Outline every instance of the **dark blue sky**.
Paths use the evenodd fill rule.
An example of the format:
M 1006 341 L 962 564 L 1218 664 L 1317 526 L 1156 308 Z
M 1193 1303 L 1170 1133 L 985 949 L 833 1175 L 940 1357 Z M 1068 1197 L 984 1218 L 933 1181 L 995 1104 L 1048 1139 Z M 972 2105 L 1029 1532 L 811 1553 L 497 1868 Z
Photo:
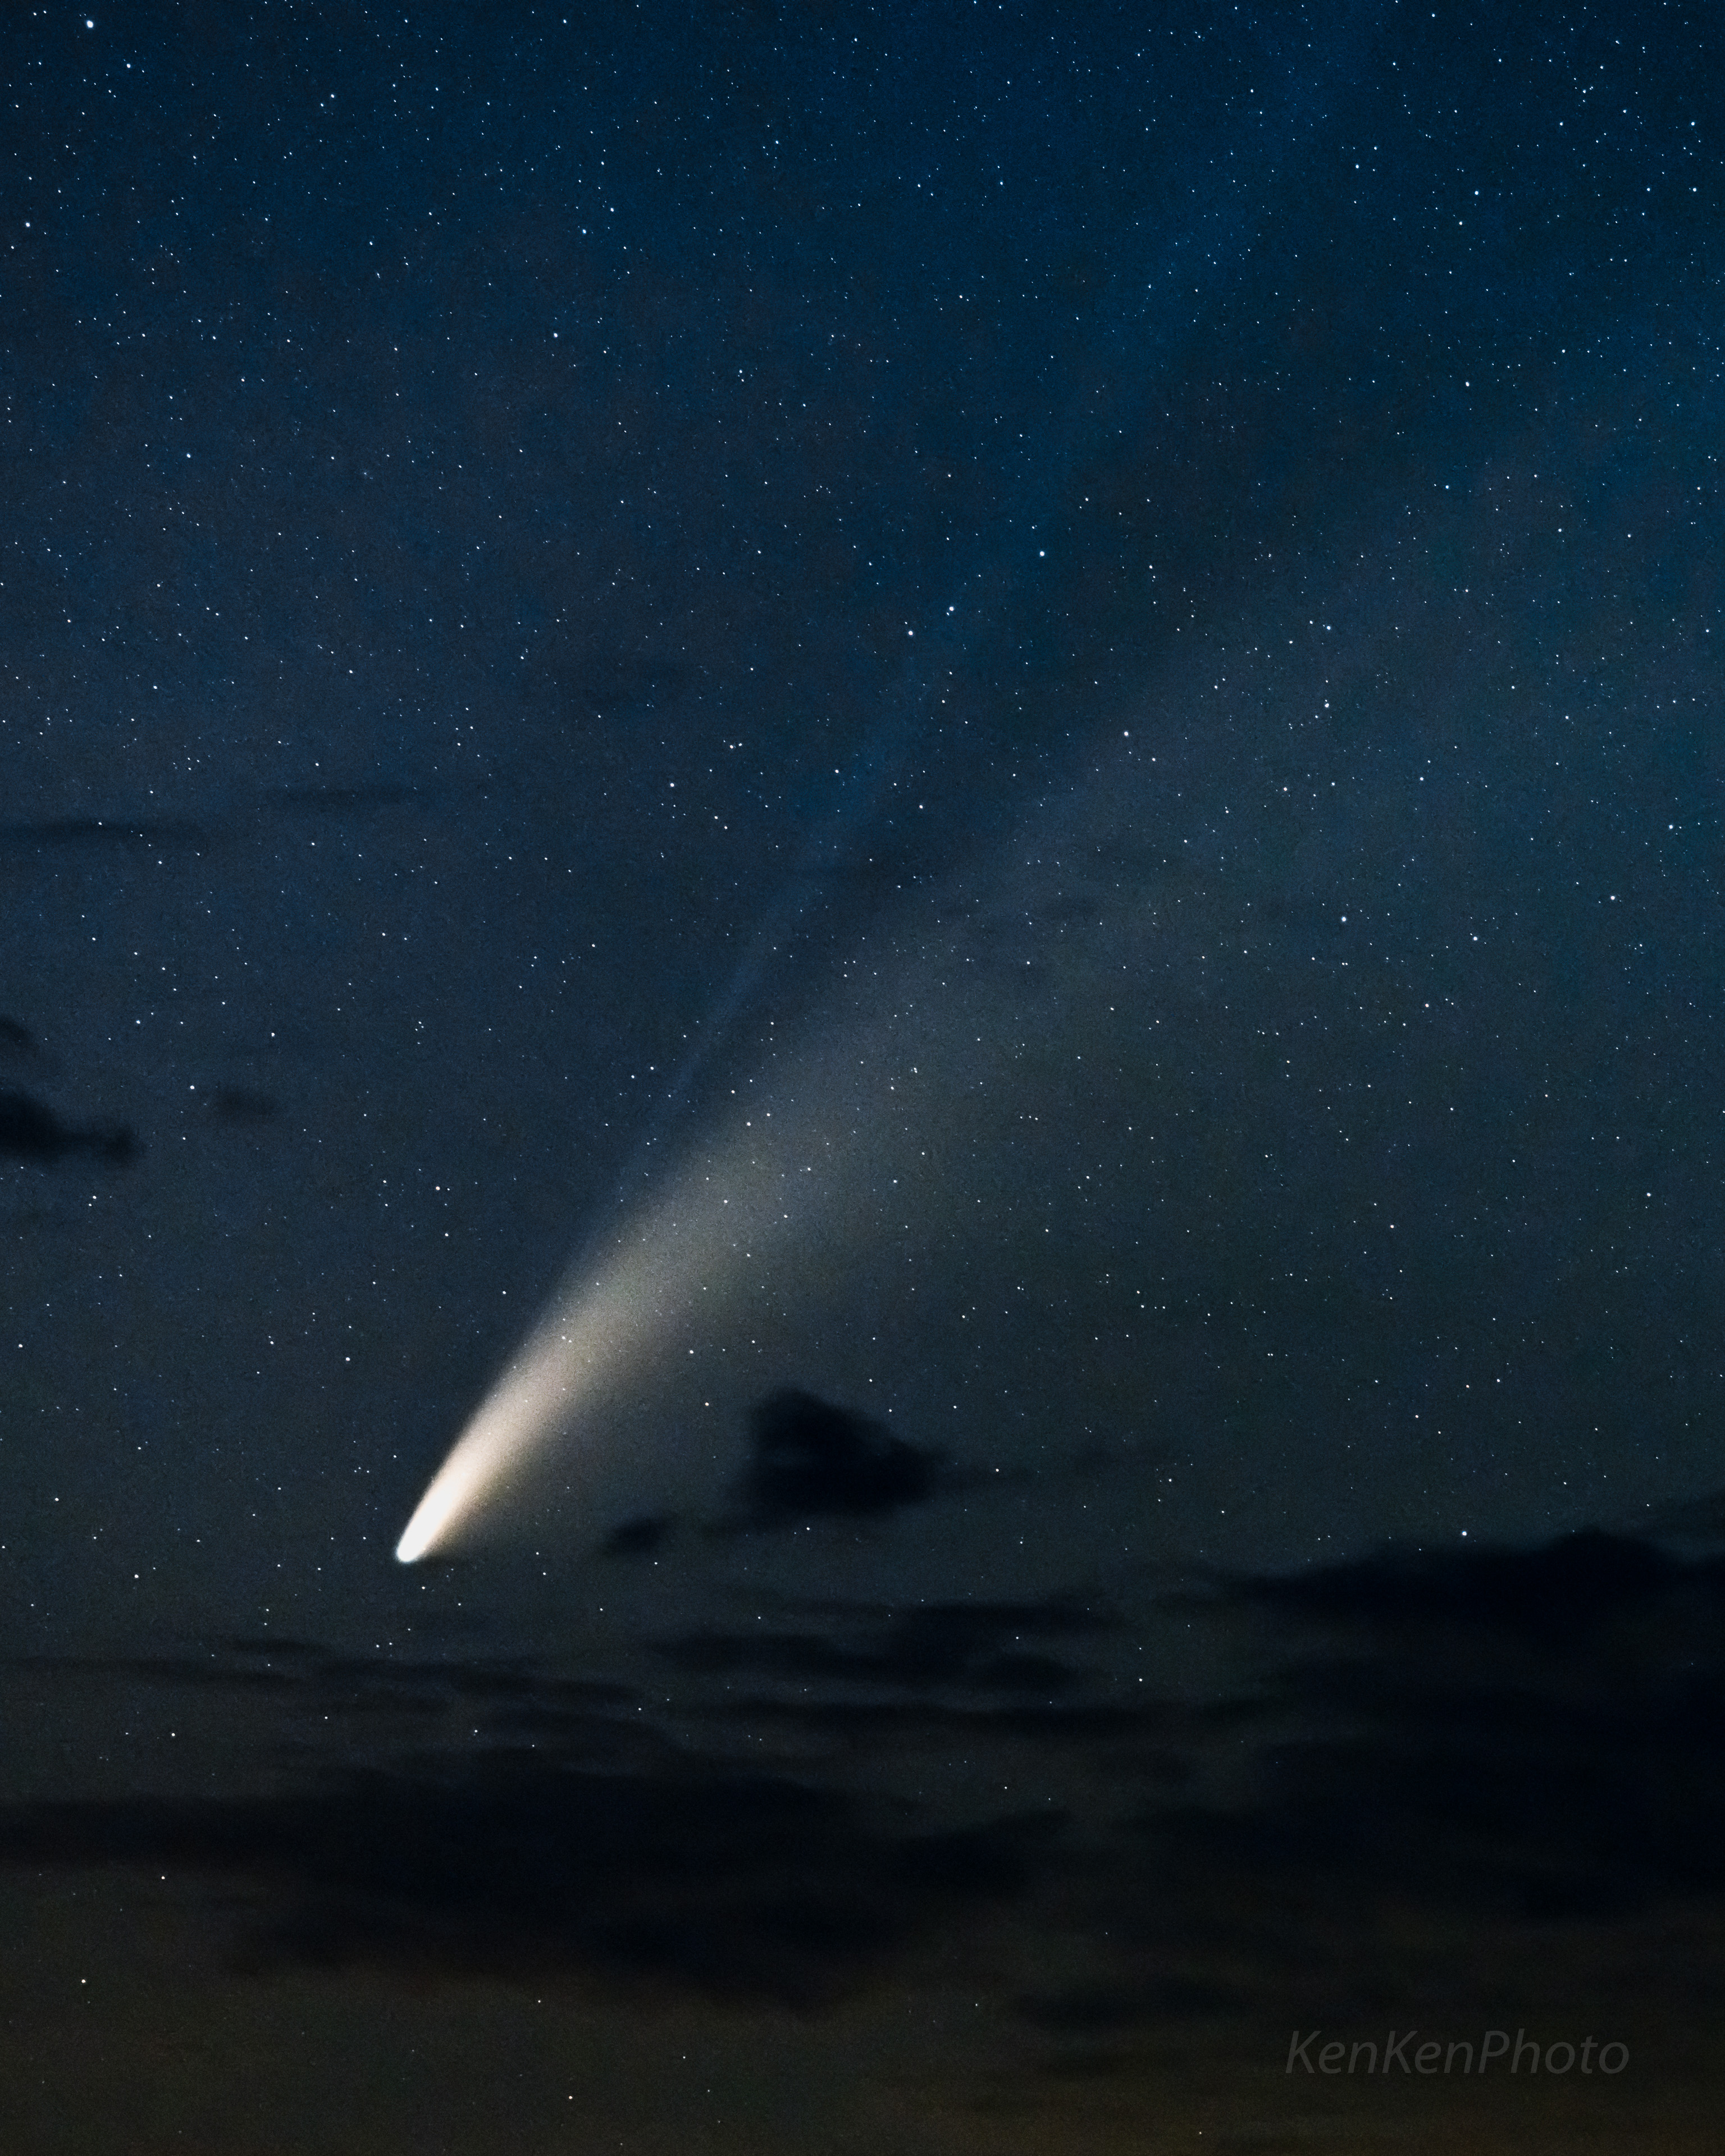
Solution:
M 1722 152 L 1714 16 L 1701 6 L 1191 8 L 234 5 L 7 8 L 0 29 L 0 2146 L 36 2156 L 93 2148 L 942 2153 L 1394 2138 L 1401 2148 L 1711 2147 L 1717 2138 L 1722 1355 Z M 1288 2030 L 1476 2042 L 1505 2021 L 1547 2050 L 1544 2078 L 1301 2079 Z M 396 1538 L 471 1417 L 522 1451 L 434 1563 L 398 1565 Z
M 8 18 L 1 614 L 8 1084 L 69 1133 L 132 1131 L 131 1167 L 14 1128 L 7 1175 L 8 1599 L 40 1620 L 110 1622 L 138 1591 L 166 1623 L 338 1577 L 350 1616 L 418 1488 L 574 1254 L 724 1152 L 731 1104 L 755 1087 L 829 1163 L 825 1206 L 692 1346 L 734 1360 L 710 1424 L 658 1369 L 630 1376 L 629 1502 L 650 1501 L 659 1445 L 713 1496 L 740 1457 L 747 1402 L 782 1381 L 872 1394 L 905 1433 L 1065 1490 L 1077 1455 L 1112 1463 L 1107 1529 L 1065 1504 L 1055 1568 L 1150 1555 L 1284 1557 L 1392 1533 L 1561 1526 L 1706 1486 L 1719 1397 L 1717 1026 L 1719 166 L 1690 13 L 1630 11 L 1045 12 L 975 6 L 870 12 L 181 10 Z M 941 1561 L 1009 1571 L 1018 1529 L 970 1522 Z M 585 1562 L 587 1529 L 541 1520 L 531 1536 Z

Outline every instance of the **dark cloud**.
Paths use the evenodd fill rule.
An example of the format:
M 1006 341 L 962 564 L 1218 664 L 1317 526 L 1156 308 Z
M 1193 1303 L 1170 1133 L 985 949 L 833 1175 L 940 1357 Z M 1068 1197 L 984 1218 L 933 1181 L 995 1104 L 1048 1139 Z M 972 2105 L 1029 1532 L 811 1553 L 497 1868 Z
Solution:
M 1559 1950 L 1599 1957 L 1625 1926 L 1707 1920 L 1725 1894 L 1725 1567 L 1630 1539 L 1592 1537 L 1527 1550 L 1386 1556 L 1291 1578 L 1224 1583 L 1157 1616 L 1232 1641 L 1234 1683 L 1192 1699 L 1140 1683 L 1117 1616 L 1078 1597 L 906 1608 L 780 1605 L 773 1625 L 684 1635 L 657 1650 L 685 1689 L 661 1721 L 658 1694 L 516 1659 L 337 1654 L 307 1640 L 238 1638 L 203 1654 L 85 1666 L 85 1679 L 206 1694 L 226 1727 L 229 1697 L 262 1704 L 314 1783 L 289 1794 L 19 1804 L 0 1812 L 0 1864 L 134 1865 L 223 1878 L 260 1912 L 245 1949 L 257 1963 L 378 1961 L 424 1974 L 553 1974 L 813 2009 L 906 1974 L 931 1942 L 985 1941 L 993 1914 L 1014 1905 L 1036 1927 L 1057 1907 L 1061 1950 L 1045 1976 L 1004 1975 L 1034 2074 L 1102 2072 L 1168 2028 L 1383 2012 L 1384 1999 L 1452 2004 L 1502 1964 L 1548 1970 Z M 855 1765 L 893 1759 L 968 1763 L 977 1794 L 963 1820 L 859 1794 Z M 783 1681 L 764 1696 L 737 1697 L 738 1676 Z M 739 1772 L 738 1747 L 778 1766 Z
M 783 1779 L 739 1776 L 692 1764 L 651 1776 L 580 1773 L 563 1758 L 532 1750 L 493 1753 L 468 1768 L 426 1775 L 359 1772 L 316 1794 L 251 1800 L 35 1804 L 0 1813 L 0 1861 L 19 1865 L 125 1863 L 188 1868 L 246 1882 L 268 1897 L 269 1914 L 251 1935 L 256 1954 L 329 1965 L 375 1959 L 428 1969 L 519 1974 L 556 1970 L 675 1984 L 721 1996 L 810 2007 L 830 2004 L 935 1925 L 1023 1890 L 1048 1824 L 1006 1821 L 961 1831 L 892 1835 L 865 1823 L 850 1800 Z
M 338 1715 L 384 1719 L 404 1708 L 418 1714 L 454 1713 L 470 1723 L 475 1711 L 530 1709 L 545 1715 L 629 1709 L 637 1697 L 632 1686 L 596 1677 L 572 1677 L 543 1670 L 525 1661 L 339 1653 L 314 1641 L 259 1636 L 231 1638 L 197 1656 L 167 1654 L 74 1661 L 52 1656 L 13 1657 L 6 1667 L 49 1674 L 61 1680 L 106 1676 L 126 1685 L 154 1684 L 188 1693 L 261 1691 L 294 1696 L 320 1718 Z
M 1094 2035 L 1107 2034 L 1153 2020 L 1186 2020 L 1236 2010 L 1245 1999 L 1240 1989 L 1173 1977 L 1134 1984 L 1086 1981 L 1054 1992 L 1028 1994 L 1019 2002 L 1019 2014 L 1034 2025 L 1059 2035 Z
M 215 1088 L 208 1097 L 208 1111 L 218 1121 L 232 1124 L 255 1124 L 275 1120 L 280 1114 L 280 1104 L 270 1095 L 242 1086 L 223 1086 Z
M 63 818 L 13 822 L 0 825 L 0 849 L 20 850 L 76 847 L 112 850 L 203 853 L 210 841 L 203 826 L 187 819 L 169 818 L 121 820 L 96 818 Z
M 1538 1551 L 1489 1548 L 1433 1554 L 1389 1553 L 1371 1559 L 1289 1578 L 1255 1582 L 1244 1591 L 1248 1598 L 1295 1613 L 1359 1625 L 1414 1628 L 1450 1623 L 1559 1646 L 1589 1640 L 1601 1626 L 1645 1610 L 1667 1597 L 1680 1578 L 1717 1594 L 1725 1569 L 1713 1564 L 1686 1566 L 1646 1543 L 1591 1530 L 1567 1536 Z
M 1245 1588 L 1243 1599 L 1271 1612 L 1292 1656 L 1281 1681 L 1292 1734 L 1261 1749 L 1259 1803 L 1231 1817 L 1183 1823 L 1216 1856 L 1281 1875 L 1296 1871 L 1458 1906 L 1541 1918 L 1643 1909 L 1663 1895 L 1714 1894 L 1725 1887 L 1725 1855 L 1715 1828 L 1725 1788 L 1725 1562 L 1681 1559 L 1636 1540 L 1589 1532 L 1537 1549 L 1392 1555 Z
M 935 1453 L 897 1437 L 873 1420 L 798 1389 L 784 1388 L 761 1401 L 752 1413 L 753 1456 L 741 1489 L 750 1519 L 759 1524 L 776 1524 L 821 1514 L 877 1515 L 927 1499 L 942 1486 L 942 1461 Z
M 126 1126 L 82 1127 L 66 1124 L 45 1104 L 22 1091 L 0 1091 L 0 1154 L 53 1165 L 73 1152 L 90 1155 L 114 1166 L 126 1166 L 134 1162 L 142 1149 L 133 1130 Z
M 1189 1783 L 1192 1771 L 1172 1745 L 1194 1734 L 1183 1717 L 1161 1702 L 1147 1705 L 988 1697 L 985 1686 L 976 1699 L 878 1700 L 813 1697 L 805 1684 L 800 1696 L 750 1697 L 728 1708 L 731 1714 L 747 1714 L 752 1727 L 812 1733 L 862 1746 L 898 1741 L 930 1741 L 954 1748 L 998 1741 L 1024 1743 L 1057 1759 L 1070 1747 L 1096 1743 L 1131 1754 L 1131 1768 L 1146 1790 L 1163 1791 Z
M 742 1672 L 814 1682 L 837 1681 L 916 1690 L 943 1687 L 1052 1694 L 1081 1684 L 1083 1673 L 1023 1643 L 1055 1637 L 1083 1636 L 1110 1630 L 1114 1620 L 1064 1598 L 1040 1603 L 935 1604 L 890 1615 L 883 1621 L 847 1628 L 844 1637 L 756 1628 L 734 1634 L 701 1631 L 660 1643 L 660 1655 L 683 1669 L 710 1675 Z
M 629 1557 L 650 1555 L 663 1547 L 674 1530 L 676 1522 L 673 1514 L 642 1516 L 623 1522 L 606 1537 L 601 1545 L 601 1554 L 610 1557 Z
M 378 782 L 342 786 L 301 786 L 280 788 L 274 797 L 285 806 L 301 810 L 347 813 L 399 805 L 419 798 L 419 790 L 410 786 Z

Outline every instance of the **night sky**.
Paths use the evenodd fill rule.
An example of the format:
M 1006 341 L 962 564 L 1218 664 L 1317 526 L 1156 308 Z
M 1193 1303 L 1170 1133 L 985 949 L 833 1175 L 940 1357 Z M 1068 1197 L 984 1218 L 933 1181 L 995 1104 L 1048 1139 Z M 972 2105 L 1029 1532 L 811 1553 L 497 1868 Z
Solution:
M 349 2021 L 407 2059 L 468 2056 L 403 2016 L 467 2015 L 489 2059 L 550 1986 L 613 2065 L 511 2064 L 512 2147 L 639 2148 L 878 2148 L 1131 2147 L 1147 2104 L 1214 2122 L 1236 2040 L 1277 2102 L 1285 2024 L 1384 2015 L 1368 1892 L 1431 1901 L 1458 1969 L 1544 1967 L 1518 1923 L 1611 1924 L 1719 1882 L 1684 1869 L 1686 1822 L 1725 1768 L 1619 1715 L 1676 1669 L 1725 1670 L 1725 1575 L 1717 1573 L 1725 1100 L 1719 1077 L 1724 227 L 1713 32 L 1701 8 L 796 6 L 12 8 L 0 38 L 0 1544 L 7 1922 L 33 1944 L 6 1976 L 13 2078 L 69 2088 L 83 2026 L 54 1988 L 126 1915 L 101 2052 L 123 2087 L 166 1955 L 279 2107 L 267 2148 L 487 2147 L 488 2121 L 404 2065 L 375 2120 L 349 2089 Z M 1561 1861 L 1513 1804 L 1476 1825 L 1515 1891 L 1476 1905 L 1434 1855 L 1187 1965 L 1251 1878 L 1285 1911 L 1290 1843 L 1145 1822 L 1164 1799 L 1292 1806 L 1301 1867 L 1370 1784 L 1396 1820 L 1414 1721 L 1364 1717 L 1360 1774 L 1285 1767 L 1285 1729 L 1328 1730 L 1335 1699 L 1263 1675 L 1309 1624 L 1340 1659 L 1455 1706 L 1468 1625 L 1523 1687 L 1521 1773 L 1641 1750 L 1686 1793 L 1627 1885 L 1621 1823 L 1649 1794 L 1598 1795 Z M 580 1398 L 424 1568 L 392 1553 L 435 1470 L 547 1311 L 589 1359 Z M 261 2130 L 179 2066 L 151 2083 L 161 2147 Z M 114 2137 L 100 2077 L 7 2129 L 31 2151 Z M 186 1946 L 237 1878 L 280 1899 L 236 1962 Z M 1353 1972 L 1324 2002 L 1299 1993 L 1297 1937 Z M 1085 1898 L 1121 1832 L 1124 1932 Z M 582 1851 L 470 1876 L 454 1850 Z M 1060 2055 L 1013 2080 L 993 2028 Z M 715 2065 L 699 2091 L 655 2078 L 691 2046 Z M 1553 1702 L 1582 1686 L 1604 1718 L 1584 1740 Z M 154 1915 L 113 1881 L 187 1880 Z M 757 2086 L 734 2044 L 788 2046 Z M 901 2112 L 836 2092 L 879 2071 Z M 1223 1701 L 1268 1717 L 1224 1741 Z

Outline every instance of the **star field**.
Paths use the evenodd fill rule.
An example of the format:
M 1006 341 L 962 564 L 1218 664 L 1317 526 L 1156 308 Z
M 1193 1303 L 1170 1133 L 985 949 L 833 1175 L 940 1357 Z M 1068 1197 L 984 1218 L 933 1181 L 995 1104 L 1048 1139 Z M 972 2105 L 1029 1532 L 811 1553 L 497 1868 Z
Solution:
M 1561 1649 L 1508 1615 L 1495 1564 L 1579 1568 L 1619 1628 L 1576 1665 L 1626 1730 L 1614 1669 L 1710 1668 L 1725 1102 L 1720 1091 L 1722 209 L 1712 18 L 1695 7 L 1308 8 L 317 8 L 258 0 L 228 8 L 9 11 L 0 36 L 0 1574 L 20 1738 L 7 1805 L 106 1793 L 117 1847 L 224 1846 L 329 1894 L 331 1937 L 377 1953 L 389 1902 L 258 1766 L 276 1739 L 330 1768 L 331 1834 L 547 1818 L 542 1741 L 669 1795 L 686 1760 L 716 1824 L 713 1900 L 641 1944 L 668 1896 L 655 1826 L 549 1958 L 620 1983 L 624 1933 L 667 1997 L 709 1953 L 748 1997 L 958 1981 L 913 1958 L 998 1905 L 1034 1952 L 988 1995 L 1045 2032 L 1103 1993 L 1141 2030 L 1176 1979 L 1085 1914 L 1070 1981 L 1032 1969 L 1082 1892 L 1007 1802 L 1084 1820 L 1152 1918 L 1139 1828 L 1173 1787 L 1232 1788 L 1186 1705 L 1211 1682 L 1235 1705 L 1307 1620 L 1262 1580 L 1313 1567 L 1324 1653 L 1415 1656 L 1444 1743 L 1466 1749 L 1445 1625 L 1471 1625 L 1557 1717 Z M 424 1568 L 392 1556 L 428 1483 L 477 1415 L 511 1450 Z M 108 1830 L 0 1808 L 12 1865 L 104 1863 Z M 738 1761 L 772 1782 L 803 1887 L 737 1826 Z M 808 1883 L 834 1926 L 831 1953 L 773 1928 Z M 418 1715 L 459 1797 L 429 1799 L 401 1729 Z M 851 1918 L 859 1880 L 891 1877 L 879 1954 Z M 1291 1781 L 1328 1819 L 1360 1799 L 1341 1769 Z M 514 1933 L 480 1942 L 499 1983 L 530 1983 Z M 622 1849 L 628 1809 L 595 1781 L 580 1800 Z M 1615 1872 L 1606 1802 L 1579 1870 Z M 1327 1709 L 1301 1677 L 1286 1712 L 1309 1734 Z M 439 1871 L 402 1859 L 403 1908 Z

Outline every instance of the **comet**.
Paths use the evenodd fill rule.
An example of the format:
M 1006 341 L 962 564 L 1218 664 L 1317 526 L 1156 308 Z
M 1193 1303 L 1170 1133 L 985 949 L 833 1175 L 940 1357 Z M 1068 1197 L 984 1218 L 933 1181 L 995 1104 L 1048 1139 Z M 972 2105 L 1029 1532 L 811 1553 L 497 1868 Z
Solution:
M 424 1492 L 396 1547 L 397 1559 L 407 1565 L 442 1549 L 478 1512 L 508 1492 L 550 1436 L 574 1424 L 585 1408 L 644 1355 L 691 1286 L 676 1268 L 639 1247 L 619 1257 L 601 1276 L 562 1291 L 467 1424 Z
M 798 1041 L 774 1045 L 732 1092 L 726 1120 L 661 1171 L 661 1141 L 687 1105 L 694 1077 L 744 1015 L 774 953 L 823 886 L 813 865 L 764 927 L 625 1177 L 624 1189 L 646 1190 L 598 1233 L 453 1445 L 408 1522 L 394 1553 L 403 1565 L 447 1551 L 525 1486 L 554 1445 L 597 1447 L 642 1399 L 646 1381 L 670 1378 L 688 1355 L 734 1335 L 779 1341 L 816 1380 L 845 1357 L 843 1312 L 868 1278 L 870 1306 L 916 1325 L 924 1307 L 899 1291 L 903 1250 L 978 1231 L 990 1163 L 1024 1141 L 1013 1102 L 1018 1034 L 1002 1031 L 993 973 L 954 950 L 950 932 L 892 928 L 875 938 L 891 963 L 847 971 Z
M 403 1565 L 447 1550 L 485 1510 L 507 1498 L 550 1444 L 580 1427 L 663 1356 L 666 1342 L 684 1333 L 698 1312 L 705 1323 L 720 1318 L 731 1296 L 792 1232 L 807 1226 L 824 1181 L 810 1153 L 827 1156 L 829 1147 L 807 1123 L 793 1137 L 793 1118 L 757 1112 L 705 1161 L 692 1163 L 664 1196 L 571 1276 L 458 1438 L 408 1521 L 394 1553 Z

